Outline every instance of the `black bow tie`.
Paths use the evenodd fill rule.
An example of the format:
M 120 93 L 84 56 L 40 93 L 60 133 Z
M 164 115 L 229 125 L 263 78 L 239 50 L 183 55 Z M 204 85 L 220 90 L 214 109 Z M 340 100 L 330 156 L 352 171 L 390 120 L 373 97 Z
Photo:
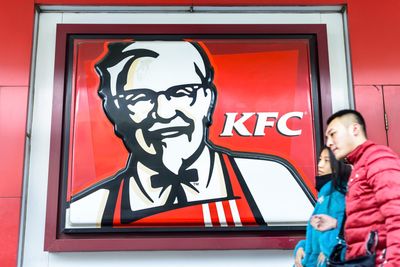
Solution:
M 154 188 L 162 188 L 159 196 L 161 196 L 164 191 L 171 185 L 171 190 L 165 205 L 173 205 L 176 199 L 179 205 L 183 205 L 187 203 L 187 198 L 182 185 L 185 185 L 191 188 L 197 192 L 200 192 L 190 183 L 194 182 L 198 182 L 199 178 L 198 177 L 198 173 L 196 169 L 185 170 L 179 171 L 179 173 L 175 174 L 167 170 L 167 171 L 151 176 L 151 186 Z

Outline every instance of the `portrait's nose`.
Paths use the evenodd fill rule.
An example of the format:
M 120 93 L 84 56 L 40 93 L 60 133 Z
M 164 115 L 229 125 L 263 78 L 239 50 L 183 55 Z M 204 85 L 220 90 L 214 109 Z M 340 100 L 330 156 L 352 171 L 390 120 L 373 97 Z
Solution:
M 176 113 L 176 110 L 174 106 L 171 102 L 164 94 L 161 94 L 157 97 L 156 108 L 153 114 L 153 117 L 156 116 L 166 119 L 168 119 L 174 117 Z

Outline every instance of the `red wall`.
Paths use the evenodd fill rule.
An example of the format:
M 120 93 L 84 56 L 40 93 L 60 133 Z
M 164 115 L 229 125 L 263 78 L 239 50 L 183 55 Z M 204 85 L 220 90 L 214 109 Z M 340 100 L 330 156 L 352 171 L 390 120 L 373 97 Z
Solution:
M 164 0 L 152 1 L 118 0 L 7 0 L 2 2 L 2 6 L 0 10 L 0 35 L 2 39 L 0 46 L 0 181 L 0 246 L 0 261 L 3 267 L 16 266 L 17 255 L 23 164 L 28 92 L 35 4 L 70 5 L 84 4 L 97 5 L 191 5 L 262 5 L 323 5 L 348 4 L 350 44 L 354 85 L 360 86 L 357 95 L 363 95 L 363 88 L 369 88 L 374 85 L 389 85 L 400 84 L 400 26 L 400 18 L 397 13 L 400 8 L 400 0 L 385 0 L 383 5 L 381 1 L 373 0 L 244 0 Z M 361 107 L 370 100 L 367 96 L 359 98 L 357 105 Z
M 33 1 L 15 0 L 11 1 L 3 1 L 0 10 L 0 34 L 1 38 L 0 49 L 0 237 L 0 265 L 6 267 L 16 266 L 17 258 L 18 239 L 23 168 L 23 164 L 27 106 L 27 101 L 31 55 L 33 22 L 34 14 Z
M 400 84 L 400 51 L 399 47 L 400 41 L 400 17 L 396 15 L 400 7 L 400 1 L 396 0 L 387 0 L 383 1 L 371 0 L 349 0 L 348 3 L 350 43 L 351 49 L 351 55 L 354 79 L 354 85 Z

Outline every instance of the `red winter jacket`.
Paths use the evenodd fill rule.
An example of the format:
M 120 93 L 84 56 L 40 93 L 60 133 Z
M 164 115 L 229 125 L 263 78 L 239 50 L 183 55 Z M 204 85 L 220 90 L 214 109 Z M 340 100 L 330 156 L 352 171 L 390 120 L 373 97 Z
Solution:
M 346 196 L 346 211 L 347 219 L 345 225 L 345 238 L 348 246 L 346 257 L 347 259 L 366 254 L 365 242 L 370 231 L 377 230 L 379 238 L 377 249 L 377 266 L 383 262 L 382 257 L 382 252 L 386 247 L 386 260 L 385 267 L 392 266 L 400 266 L 400 159 L 392 150 L 385 146 L 377 145 L 370 141 L 366 141 L 349 154 L 347 158 L 349 162 L 353 165 L 353 170 L 349 179 L 348 188 L 348 192 Z

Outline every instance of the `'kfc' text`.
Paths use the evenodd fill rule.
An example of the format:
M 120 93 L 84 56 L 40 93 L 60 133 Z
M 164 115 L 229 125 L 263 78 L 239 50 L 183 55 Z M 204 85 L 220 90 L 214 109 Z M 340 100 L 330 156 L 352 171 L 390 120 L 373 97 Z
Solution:
M 297 136 L 301 135 L 302 129 L 290 129 L 288 126 L 288 121 L 295 118 L 298 119 L 302 119 L 303 115 L 303 112 L 289 112 L 283 115 L 278 118 L 279 114 L 278 112 L 243 112 L 240 118 L 236 119 L 238 113 L 231 112 L 233 113 L 225 113 L 226 118 L 223 131 L 219 136 L 233 136 L 233 129 L 241 136 L 265 136 L 265 128 L 270 127 L 270 128 L 274 127 L 276 121 L 276 127 L 279 133 L 286 136 Z M 256 116 L 256 122 L 253 133 L 249 131 L 247 127 L 243 124 L 252 116 Z

